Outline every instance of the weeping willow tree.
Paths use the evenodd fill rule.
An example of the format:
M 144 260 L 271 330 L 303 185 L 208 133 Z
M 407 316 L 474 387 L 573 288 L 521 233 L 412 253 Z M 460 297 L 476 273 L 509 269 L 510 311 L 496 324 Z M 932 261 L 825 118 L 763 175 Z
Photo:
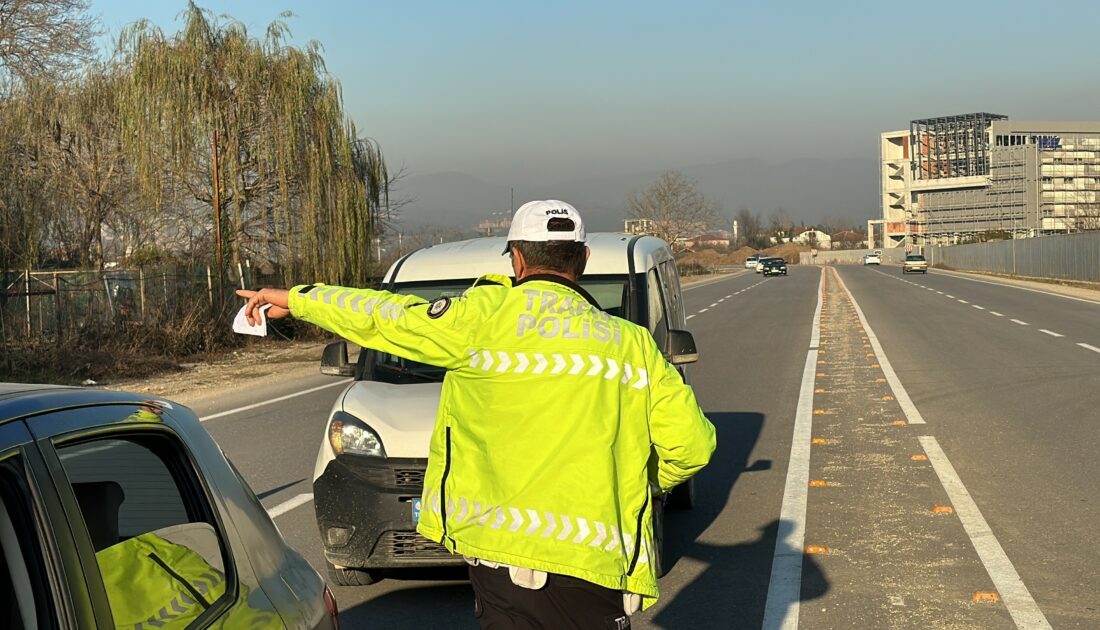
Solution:
M 358 138 L 356 129 L 344 113 L 339 83 L 327 73 L 318 43 L 299 48 L 288 44 L 287 13 L 269 26 L 263 39 L 253 38 L 239 21 L 220 20 L 191 2 L 183 13 L 182 29 L 169 36 L 147 22 L 139 22 L 122 32 L 118 53 L 131 72 L 119 95 L 122 139 L 132 162 L 138 189 L 161 207 L 187 199 L 209 207 L 213 258 L 221 279 L 228 264 L 249 257 L 282 262 L 288 282 L 306 278 L 360 284 L 367 280 L 371 241 L 380 209 L 386 204 L 389 177 L 378 145 Z

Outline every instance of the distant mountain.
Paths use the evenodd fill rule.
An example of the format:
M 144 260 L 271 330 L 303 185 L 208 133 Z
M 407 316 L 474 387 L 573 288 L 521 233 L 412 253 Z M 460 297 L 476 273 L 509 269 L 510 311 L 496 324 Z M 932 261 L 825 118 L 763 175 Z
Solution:
M 865 159 L 796 159 L 776 164 L 750 158 L 717 163 L 682 167 L 681 171 L 698 182 L 701 192 L 719 203 L 724 215 L 731 217 L 744 206 L 765 216 L 777 208 L 783 208 L 793 220 L 813 224 L 827 216 L 847 217 L 856 224 L 878 215 L 878 175 L 876 162 Z M 457 171 L 411 176 L 401 182 L 399 196 L 407 196 L 415 200 L 401 210 L 401 222 L 407 232 L 426 226 L 475 230 L 478 222 L 489 217 L 491 213 L 509 211 L 510 189 Z M 624 176 L 585 179 L 523 188 L 516 191 L 516 205 L 535 198 L 557 198 L 570 202 L 582 211 L 591 231 L 621 230 L 629 193 L 643 190 L 662 173 L 655 171 Z

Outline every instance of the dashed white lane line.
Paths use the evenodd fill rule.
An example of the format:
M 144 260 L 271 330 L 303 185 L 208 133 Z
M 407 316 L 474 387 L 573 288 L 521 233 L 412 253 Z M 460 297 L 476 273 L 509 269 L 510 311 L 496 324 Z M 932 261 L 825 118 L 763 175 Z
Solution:
M 698 313 L 704 313 L 708 311 L 710 309 L 708 308 L 703 308 L 699 310 Z
M 1004 315 L 998 312 L 994 311 L 989 311 L 990 314 L 995 316 L 998 317 L 1003 317 Z
M 290 394 L 262 401 L 261 402 L 205 416 L 199 418 L 199 422 L 203 422 L 247 411 L 300 396 L 312 393 L 329 388 L 339 386 L 346 385 L 354 379 L 341 379 L 341 380 Z
M 688 320 L 689 320 L 695 317 L 697 315 L 695 314 L 690 314 L 692 315 L 687 315 L 685 319 Z
M 954 296 L 949 294 L 945 294 L 946 297 L 950 299 L 955 299 Z
M 933 436 L 920 436 L 919 440 L 932 466 L 948 495 L 949 499 L 1005 606 L 1018 628 L 1043 629 L 1051 627 L 1018 574 L 949 460 Z
M 936 293 L 940 295 L 944 295 L 944 292 L 937 290 Z
M 894 393 L 895 398 L 908 420 L 909 424 L 925 424 L 925 421 L 916 407 L 898 378 L 876 335 L 870 326 L 863 312 L 837 271 L 833 268 L 834 273 L 841 287 L 847 295 L 853 306 L 865 331 L 882 371 Z
M 1094 352 L 1100 353 L 1100 348 L 1091 345 L 1086 343 L 1077 343 L 1076 345 Z
M 801 580 L 809 479 L 813 408 L 816 368 L 820 338 L 820 326 L 823 292 L 826 280 L 826 269 L 822 268 L 817 303 L 812 323 L 810 345 L 806 357 L 797 407 L 790 453 L 762 627 L 765 630 L 797 630 L 799 621 Z
M 269 516 L 273 519 L 300 506 L 312 501 L 314 497 L 313 493 L 304 493 L 296 496 L 274 507 L 267 510 Z
M 957 301 L 963 304 L 969 304 L 969 302 L 965 300 L 961 299 L 958 299 Z
M 1016 319 L 1011 319 L 1012 322 L 1021 325 L 1025 326 L 1029 326 L 1030 324 L 1026 322 Z
M 716 302 L 711 304 L 710 304 L 709 308 L 713 308 L 718 306 L 718 303 Z
M 1064 335 L 1062 334 L 1045 329 L 1039 329 L 1042 333 L 1055 337 L 1064 337 Z
M 973 308 L 980 310 L 985 310 L 985 308 L 979 305 L 972 305 Z
M 718 301 L 718 303 L 720 303 L 724 302 L 727 298 L 720 298 Z

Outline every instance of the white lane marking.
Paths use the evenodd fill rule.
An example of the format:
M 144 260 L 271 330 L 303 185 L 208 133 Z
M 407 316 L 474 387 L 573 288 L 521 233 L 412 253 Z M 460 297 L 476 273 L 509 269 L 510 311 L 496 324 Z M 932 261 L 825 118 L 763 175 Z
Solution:
M 733 297 L 733 295 L 731 294 L 726 296 L 725 295 L 725 299 L 729 299 Z
M 962 524 L 1003 602 L 1018 628 L 1038 629 L 1051 627 L 1029 592 L 949 460 L 933 436 L 920 436 L 919 440 L 945 490 Z
M 267 510 L 269 516 L 273 519 L 313 500 L 314 496 L 313 493 L 304 493 L 296 496 L 274 507 Z
M 944 292 L 942 291 L 937 290 L 936 293 L 940 295 L 944 295 Z
M 708 308 L 703 308 L 698 311 L 698 313 L 703 313 L 708 311 L 710 309 Z
M 685 292 L 734 278 L 739 277 L 747 272 L 746 269 L 738 272 L 734 272 L 716 279 L 703 282 L 686 287 L 681 290 Z
M 1100 305 L 1100 301 L 1066 295 L 1027 287 L 1019 286 L 1002 282 L 997 282 L 977 279 L 963 276 L 937 269 L 935 273 L 968 281 L 986 284 L 1032 292 L 1096 305 Z
M 717 301 L 720 303 L 724 302 L 727 298 L 721 298 Z
M 985 308 L 981 306 L 977 305 L 972 305 L 973 308 L 980 310 L 985 310 Z
M 800 608 L 801 579 L 808 489 L 816 363 L 820 341 L 820 324 L 827 270 L 822 269 L 817 302 L 812 324 L 810 346 L 806 358 L 797 408 L 787 474 L 762 626 L 763 630 L 797 630 Z
M 695 314 L 693 314 L 686 316 L 685 320 L 689 320 L 696 316 Z
M 1094 352 L 1100 353 L 1100 348 L 1091 345 L 1086 343 L 1077 343 L 1076 345 Z
M 709 305 L 709 308 L 714 308 L 718 306 L 718 304 L 717 302 Z
M 341 380 L 290 394 L 266 400 L 260 402 L 229 410 L 204 416 L 199 418 L 200 423 L 215 419 L 254 409 L 300 396 L 312 393 L 337 386 L 345 385 L 354 379 L 341 379 Z
M 999 317 L 1003 317 L 1003 314 L 1000 313 L 995 311 L 989 311 L 990 314 Z
M 957 301 L 963 304 L 969 304 L 969 302 L 965 300 L 961 299 L 958 299 Z
M 1010 321 L 1020 325 L 1026 326 L 1031 325 L 1026 322 L 1016 319 L 1011 319 Z
M 1064 335 L 1059 333 L 1054 332 L 1046 329 L 1039 329 L 1042 333 L 1055 337 L 1064 337 Z
M 916 407 L 898 378 L 876 335 L 870 326 L 863 312 L 837 271 L 834 267 L 834 273 L 841 287 L 848 296 L 859 318 L 878 361 L 897 402 L 905 415 L 909 424 L 925 424 L 925 421 Z
M 949 294 L 945 294 L 946 297 L 950 299 L 954 299 L 954 296 Z

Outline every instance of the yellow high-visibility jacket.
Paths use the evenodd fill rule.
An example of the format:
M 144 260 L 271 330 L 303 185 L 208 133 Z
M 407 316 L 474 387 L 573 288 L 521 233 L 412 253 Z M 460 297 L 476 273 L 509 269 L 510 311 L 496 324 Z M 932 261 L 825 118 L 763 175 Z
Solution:
M 505 276 L 485 276 L 461 297 L 425 301 L 417 296 L 310 284 L 290 290 L 291 313 L 365 347 L 448 369 L 431 443 L 418 532 L 465 556 L 579 578 L 602 586 L 640 594 L 646 608 L 658 597 L 656 569 L 650 561 L 653 545 L 651 484 L 666 492 L 705 467 L 715 447 L 715 431 L 677 370 L 665 360 L 647 329 L 598 310 L 582 288 L 556 276 L 540 276 L 515 284 Z

